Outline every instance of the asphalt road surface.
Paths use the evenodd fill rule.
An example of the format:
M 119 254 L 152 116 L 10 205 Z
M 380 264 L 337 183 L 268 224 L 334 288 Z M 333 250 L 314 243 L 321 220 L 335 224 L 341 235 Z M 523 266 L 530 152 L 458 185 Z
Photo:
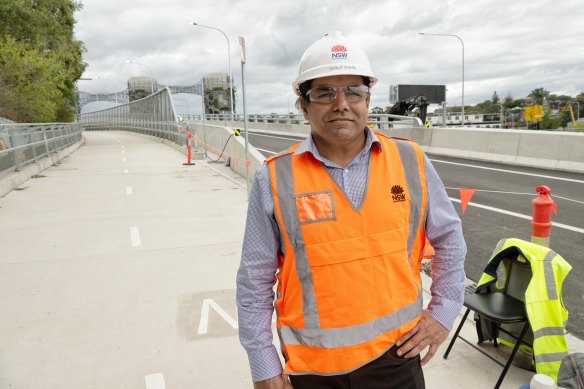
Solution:
M 499 239 L 514 237 L 526 240 L 531 240 L 531 227 L 532 199 L 536 197 L 535 187 L 541 185 L 545 185 L 552 189 L 552 197 L 557 204 L 558 212 L 552 218 L 554 225 L 552 229 L 550 246 L 573 266 L 563 285 L 563 298 L 570 315 L 567 329 L 580 339 L 584 339 L 584 287 L 581 280 L 584 268 L 584 174 L 515 166 L 439 156 L 428 155 L 441 178 L 463 223 L 463 229 L 468 248 L 468 253 L 465 265 L 467 277 L 474 281 L 478 280 Z M 250 132 L 249 139 L 251 144 L 266 156 L 275 154 L 298 142 L 304 138 L 295 136 L 254 134 Z M 460 188 L 473 188 L 477 190 L 464 214 L 462 214 L 460 201 Z

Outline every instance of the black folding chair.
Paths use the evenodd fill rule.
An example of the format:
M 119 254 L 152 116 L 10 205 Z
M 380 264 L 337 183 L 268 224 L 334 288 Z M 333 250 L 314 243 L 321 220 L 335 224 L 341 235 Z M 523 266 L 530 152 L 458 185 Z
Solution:
M 521 344 L 531 347 L 533 346 L 524 340 L 528 331 L 531 332 L 524 301 L 525 291 L 531 279 L 531 268 L 527 261 L 522 263 L 518 259 L 518 253 L 511 247 L 498 259 L 497 263 L 490 262 L 484 272 L 496 273 L 499 265 L 503 263 L 503 269 L 508 272 L 505 285 L 496 288 L 493 284 L 464 296 L 464 305 L 467 309 L 444 355 L 446 360 L 457 338 L 461 339 L 480 352 L 504 368 L 494 388 L 499 388 Z M 459 335 L 461 330 L 465 323 L 468 316 L 471 311 L 475 312 L 490 321 L 492 338 L 494 346 L 498 347 L 497 337 L 501 331 L 515 340 L 515 345 L 505 365 L 471 342 Z M 513 323 L 524 323 L 518 336 L 501 327 Z M 479 344 L 485 341 L 478 330 Z

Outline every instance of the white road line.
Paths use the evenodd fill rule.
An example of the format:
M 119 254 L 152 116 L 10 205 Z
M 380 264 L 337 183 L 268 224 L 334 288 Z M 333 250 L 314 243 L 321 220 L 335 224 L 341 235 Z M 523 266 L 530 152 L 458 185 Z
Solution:
M 129 170 L 128 169 L 124 169 L 123 173 L 126 174 L 130 173 L 129 172 Z
M 580 180 L 558 177 L 550 176 L 524 172 L 503 169 L 481 166 L 469 164 L 459 163 L 448 161 L 439 160 L 433 159 L 429 159 L 433 162 L 463 166 L 475 168 L 502 172 L 507 173 L 522 175 L 532 176 L 540 178 L 545 178 L 563 181 L 579 183 L 584 183 L 584 180 Z
M 139 230 L 137 226 L 133 226 L 130 228 L 131 242 L 132 246 L 135 247 L 140 246 L 141 244 L 141 242 Z
M 274 154 L 274 155 L 278 153 L 276 152 L 275 152 L 268 150 L 264 149 L 256 148 L 256 150 L 261 151 L 272 154 Z
M 127 162 L 127 160 L 124 156 L 122 159 L 123 162 Z
M 532 220 L 532 216 L 518 213 L 497 208 L 485 205 L 469 202 L 468 205 L 508 215 L 528 220 Z M 552 226 L 584 234 L 584 229 L 560 223 L 554 222 L 552 220 Z M 461 200 L 455 198 L 449 197 L 450 200 L 454 202 L 461 203 Z
M 145 376 L 145 379 L 146 389 L 166 389 L 163 373 L 155 373 L 157 374 L 153 374 Z
M 132 187 L 128 186 L 127 188 L 126 186 L 126 193 L 127 195 L 131 195 L 133 194 L 133 190 Z

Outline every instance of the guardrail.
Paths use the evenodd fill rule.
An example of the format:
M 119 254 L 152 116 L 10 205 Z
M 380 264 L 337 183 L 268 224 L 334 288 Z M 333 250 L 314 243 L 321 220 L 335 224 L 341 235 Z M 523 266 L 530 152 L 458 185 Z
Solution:
M 82 140 L 82 127 L 77 123 L 58 123 L 38 124 L 0 124 L 0 173 L 13 168 L 16 171 L 20 171 L 22 167 L 33 162 L 37 162 L 44 157 L 52 155 Z
M 186 145 L 186 123 L 182 124 L 178 122 L 171 96 L 170 90 L 166 87 L 155 93 L 139 100 L 104 110 L 81 114 L 78 119 L 82 127 L 87 130 L 122 130 L 147 135 L 154 136 L 178 145 Z
M 378 130 L 384 130 L 397 127 L 423 127 L 421 120 L 416 117 L 405 116 L 386 114 L 370 114 L 368 118 L 368 124 L 373 124 Z M 296 125 L 308 125 L 308 121 L 304 119 L 303 115 L 295 114 L 247 114 L 248 123 L 264 123 L 273 124 Z M 217 122 L 243 122 L 244 118 L 241 114 L 210 114 L 206 114 L 205 120 Z M 185 119 L 190 120 L 203 121 L 203 114 L 190 115 L 190 114 L 181 116 Z

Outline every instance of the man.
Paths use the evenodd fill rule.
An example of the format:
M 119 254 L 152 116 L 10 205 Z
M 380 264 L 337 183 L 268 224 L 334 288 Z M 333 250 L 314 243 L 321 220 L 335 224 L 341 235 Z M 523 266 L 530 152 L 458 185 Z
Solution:
M 258 171 L 251 191 L 241 263 L 237 278 L 237 301 L 241 343 L 247 351 L 255 388 L 424 388 L 421 366 L 428 362 L 445 339 L 462 305 L 465 278 L 463 264 L 466 248 L 462 235 L 460 221 L 431 163 L 413 142 L 388 138 L 366 127 L 370 99 L 369 90 L 376 82 L 365 53 L 336 31 L 324 36 L 307 49 L 301 60 L 299 74 L 293 85 L 304 115 L 311 127 L 311 135 L 305 141 L 266 161 Z M 427 309 L 422 310 L 422 289 L 419 268 L 426 237 L 437 252 L 432 262 L 432 298 Z M 274 306 L 277 313 L 277 328 L 285 364 L 283 369 L 273 342 L 271 327 Z M 278 281 L 274 304 L 273 285 Z M 419 353 L 429 348 L 422 360 Z

